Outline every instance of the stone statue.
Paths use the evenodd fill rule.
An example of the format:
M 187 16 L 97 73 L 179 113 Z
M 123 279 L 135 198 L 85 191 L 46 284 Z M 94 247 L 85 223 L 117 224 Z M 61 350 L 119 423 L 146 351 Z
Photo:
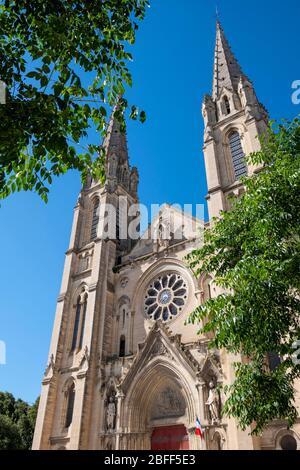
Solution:
M 133 168 L 130 175 L 130 189 L 133 194 L 136 195 L 137 193 L 139 178 L 138 173 L 136 167 L 133 167 Z
M 106 417 L 106 421 L 107 429 L 111 431 L 115 428 L 115 427 L 116 407 L 113 396 L 110 396 L 109 399 L 107 407 Z
M 164 248 L 168 248 L 168 247 L 170 243 L 170 224 L 168 223 L 163 223 L 165 224 L 160 223 L 160 224 L 157 231 L 157 240 L 158 246 Z
M 209 384 L 209 392 L 208 399 L 206 402 L 206 406 L 207 404 L 210 413 L 211 419 L 213 424 L 219 420 L 219 399 L 217 391 L 213 382 L 211 381 Z

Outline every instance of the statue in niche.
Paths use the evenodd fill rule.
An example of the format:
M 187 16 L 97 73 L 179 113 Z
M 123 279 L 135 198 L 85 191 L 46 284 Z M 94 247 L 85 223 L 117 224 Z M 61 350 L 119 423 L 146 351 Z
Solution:
M 157 230 L 157 240 L 158 246 L 164 248 L 168 248 L 168 247 L 170 243 L 170 224 L 168 223 L 162 223 L 162 221 L 161 220 Z
M 213 436 L 211 440 L 210 449 L 211 450 L 213 450 L 220 451 L 224 449 L 225 442 L 225 438 L 224 437 L 221 433 L 217 431 Z
M 108 399 L 108 401 L 106 413 L 106 426 L 108 431 L 113 431 L 115 427 L 116 410 L 116 406 L 114 397 L 112 394 Z
M 218 393 L 213 382 L 211 380 L 209 383 L 209 393 L 208 398 L 206 402 L 206 404 L 208 407 L 212 423 L 213 424 L 217 423 L 219 420 L 219 398 Z

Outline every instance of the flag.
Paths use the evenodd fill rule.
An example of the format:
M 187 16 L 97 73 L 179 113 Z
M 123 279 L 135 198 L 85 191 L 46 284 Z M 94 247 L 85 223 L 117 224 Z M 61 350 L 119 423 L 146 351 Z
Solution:
M 195 434 L 201 438 L 202 439 L 204 439 L 204 430 L 203 430 L 199 419 L 197 416 L 196 421 L 196 427 Z

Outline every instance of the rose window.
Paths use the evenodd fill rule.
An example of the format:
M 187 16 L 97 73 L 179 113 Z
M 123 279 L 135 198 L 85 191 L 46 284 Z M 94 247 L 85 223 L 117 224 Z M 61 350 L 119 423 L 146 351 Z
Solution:
M 179 314 L 185 304 L 187 297 L 187 285 L 181 276 L 174 273 L 165 274 L 152 281 L 148 288 L 145 296 L 144 305 L 145 313 L 150 319 L 168 321 Z

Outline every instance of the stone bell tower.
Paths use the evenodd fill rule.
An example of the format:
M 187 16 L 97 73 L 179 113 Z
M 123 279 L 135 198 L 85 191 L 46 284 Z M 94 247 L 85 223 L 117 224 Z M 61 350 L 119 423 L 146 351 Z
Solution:
M 246 164 L 244 156 L 260 149 L 258 136 L 266 129 L 268 118 L 267 111 L 257 98 L 253 85 L 244 73 L 231 50 L 219 21 L 217 21 L 216 43 L 215 48 L 212 95 L 205 95 L 202 110 L 205 128 L 204 135 L 204 153 L 208 191 L 207 200 L 210 219 L 219 215 L 220 211 L 230 209 L 230 203 L 227 197 L 234 194 L 239 195 L 243 190 L 243 186 L 239 179 L 243 176 L 253 174 L 258 168 Z
M 99 364 L 112 354 L 113 344 L 112 320 L 114 305 L 114 268 L 120 257 L 126 255 L 132 249 L 133 241 L 121 233 L 128 224 L 126 205 L 129 207 L 137 203 L 138 174 L 137 169 L 129 165 L 126 136 L 113 112 L 108 127 L 104 144 L 106 159 L 106 181 L 104 186 L 89 177 L 81 191 L 74 212 L 73 224 L 69 247 L 66 253 L 61 289 L 59 294 L 47 368 L 43 379 L 41 396 L 33 444 L 33 449 L 83 449 L 93 446 L 93 428 L 91 421 L 94 410 L 94 405 L 99 399 L 94 395 L 100 379 Z M 106 236 L 108 221 L 110 225 L 110 236 Z

